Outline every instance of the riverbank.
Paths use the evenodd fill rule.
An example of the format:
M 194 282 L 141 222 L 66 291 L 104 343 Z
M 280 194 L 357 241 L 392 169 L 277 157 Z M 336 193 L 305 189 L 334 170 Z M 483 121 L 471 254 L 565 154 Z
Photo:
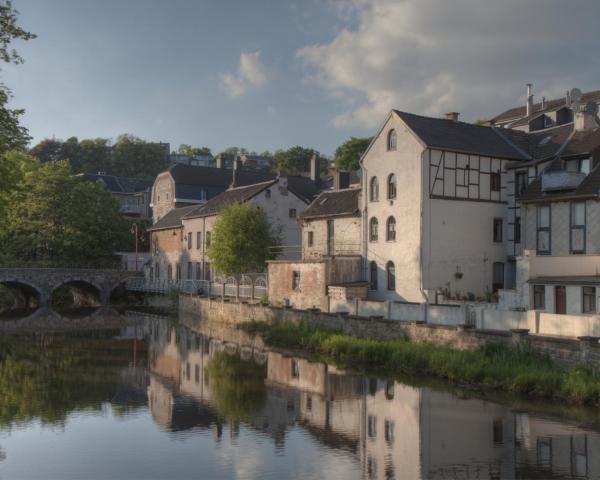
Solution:
M 272 324 L 261 322 L 247 322 L 238 326 L 243 331 L 261 336 L 267 345 L 292 349 L 299 349 L 323 356 L 345 368 L 433 376 L 466 386 L 524 394 L 534 397 L 568 401 L 572 403 L 596 406 L 600 404 L 600 380 L 591 370 L 582 368 L 567 368 L 558 364 L 548 357 L 534 351 L 525 344 L 514 347 L 491 343 L 473 350 L 457 350 L 424 342 L 414 342 L 401 339 L 383 340 L 354 337 L 335 330 L 313 327 L 303 323 L 280 322 Z

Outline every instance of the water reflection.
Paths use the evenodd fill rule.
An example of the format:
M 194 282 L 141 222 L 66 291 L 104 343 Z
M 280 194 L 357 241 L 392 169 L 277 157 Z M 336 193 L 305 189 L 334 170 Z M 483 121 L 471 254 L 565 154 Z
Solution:
M 26 471 L 12 459 L 12 450 L 18 459 L 18 443 L 9 432 L 17 426 L 22 430 L 36 432 L 37 424 L 63 427 L 66 436 L 85 422 L 77 412 L 102 418 L 104 427 L 95 429 L 96 441 L 107 440 L 113 450 L 93 452 L 98 457 L 109 455 L 114 461 L 86 467 L 90 477 L 110 477 L 106 469 L 114 468 L 112 477 L 161 477 L 251 478 L 332 477 L 379 479 L 405 478 L 414 479 L 596 478 L 600 475 L 600 460 L 591 453 L 600 451 L 600 435 L 593 428 L 488 401 L 457 396 L 443 389 L 361 376 L 318 361 L 266 349 L 260 340 L 222 325 L 200 325 L 195 331 L 173 324 L 172 320 L 127 312 L 120 328 L 75 332 L 0 337 L 0 475 Z M 119 422 L 128 422 L 127 432 L 135 438 L 147 437 L 140 447 L 121 434 Z M 61 466 L 75 476 L 81 472 L 62 460 Z M 182 444 L 198 454 L 182 457 Z M 137 466 L 135 472 L 127 470 L 132 462 Z M 65 449 L 73 448 L 73 443 L 65 442 Z

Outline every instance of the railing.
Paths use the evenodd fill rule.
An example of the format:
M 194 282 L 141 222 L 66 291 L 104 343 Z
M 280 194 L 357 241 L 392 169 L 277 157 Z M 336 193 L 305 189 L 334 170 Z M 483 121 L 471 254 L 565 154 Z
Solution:
M 191 295 L 200 295 L 222 297 L 231 297 L 253 299 L 259 299 L 268 295 L 268 283 L 266 274 L 245 274 L 240 277 L 239 288 L 235 277 L 229 277 L 225 278 L 219 277 L 215 278 L 214 281 L 204 280 L 150 280 L 143 278 L 133 278 L 126 281 L 126 288 L 131 291 L 160 294 L 167 294 L 173 290 L 177 290 L 181 293 Z

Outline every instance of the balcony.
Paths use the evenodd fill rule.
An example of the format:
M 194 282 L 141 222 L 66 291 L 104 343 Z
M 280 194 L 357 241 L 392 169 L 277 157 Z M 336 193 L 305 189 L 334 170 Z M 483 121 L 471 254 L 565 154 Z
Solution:
M 542 190 L 545 192 L 553 191 L 570 190 L 577 188 L 586 176 L 586 173 L 576 172 L 571 172 L 564 170 L 554 171 L 544 172 L 542 176 Z

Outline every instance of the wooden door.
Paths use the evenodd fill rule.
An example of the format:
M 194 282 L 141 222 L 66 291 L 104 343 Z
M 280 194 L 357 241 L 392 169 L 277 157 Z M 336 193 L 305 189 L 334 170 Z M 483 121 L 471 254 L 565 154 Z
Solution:
M 566 286 L 555 286 L 555 313 L 560 314 L 566 314 Z

